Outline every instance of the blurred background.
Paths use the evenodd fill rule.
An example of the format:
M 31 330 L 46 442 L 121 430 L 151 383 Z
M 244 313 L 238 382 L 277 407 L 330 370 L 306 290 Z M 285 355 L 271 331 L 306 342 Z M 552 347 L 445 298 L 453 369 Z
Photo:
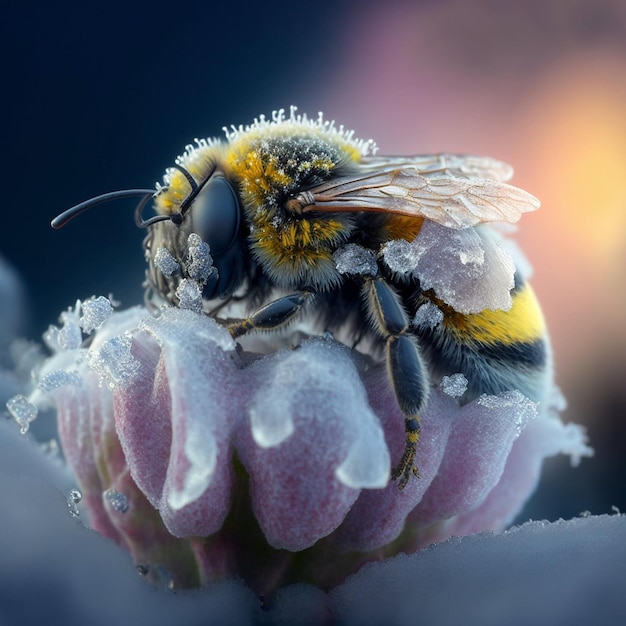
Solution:
M 607 513 L 614 505 L 626 511 L 626 325 L 626 298 L 620 293 L 626 262 L 626 5 L 622 0 L 528 0 L 334 1 L 205 3 L 201 2 L 5 3 L 0 11 L 2 27 L 4 104 L 2 164 L 5 220 L 0 232 L 0 256 L 16 270 L 25 287 L 27 318 L 23 319 L 20 334 L 35 340 L 76 298 L 112 294 L 125 307 L 141 302 L 144 265 L 141 243 L 144 234 L 133 226 L 133 201 L 104 205 L 57 232 L 49 228 L 50 219 L 73 204 L 110 190 L 151 186 L 194 137 L 221 135 L 222 126 L 249 122 L 257 115 L 294 104 L 314 116 L 318 111 L 355 131 L 358 137 L 376 139 L 382 154 L 454 151 L 490 155 L 515 165 L 515 183 L 542 199 L 542 210 L 523 217 L 517 239 L 534 266 L 533 284 L 542 301 L 554 344 L 557 378 L 569 403 L 565 419 L 586 425 L 596 456 L 572 470 L 564 458 L 548 462 L 543 483 L 520 518 L 568 518 L 584 512 Z

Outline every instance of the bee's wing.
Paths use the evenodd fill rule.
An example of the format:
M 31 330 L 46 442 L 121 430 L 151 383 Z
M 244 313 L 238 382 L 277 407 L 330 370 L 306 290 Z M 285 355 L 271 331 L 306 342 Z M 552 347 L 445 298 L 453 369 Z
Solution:
M 362 157 L 359 163 L 359 168 L 363 171 L 382 173 L 398 169 L 416 169 L 422 176 L 446 176 L 472 178 L 481 178 L 503 182 L 510 180 L 513 175 L 513 168 L 508 164 L 490 157 L 442 153 L 438 154 L 410 155 L 406 156 L 374 156 Z
M 484 222 L 516 222 L 524 212 L 535 210 L 539 207 L 539 201 L 530 194 L 520 189 L 502 182 L 480 178 L 465 178 L 447 175 L 425 176 L 414 165 L 384 171 L 364 172 L 331 180 L 302 194 L 302 212 L 318 211 L 329 212 L 354 212 L 361 211 L 386 212 L 429 219 L 450 228 L 465 228 Z

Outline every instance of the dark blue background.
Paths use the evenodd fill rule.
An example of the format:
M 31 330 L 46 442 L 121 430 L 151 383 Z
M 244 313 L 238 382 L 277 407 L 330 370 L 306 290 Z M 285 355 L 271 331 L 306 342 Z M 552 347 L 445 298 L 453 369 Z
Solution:
M 303 102 L 316 84 L 323 90 L 325 67 L 333 62 L 333 43 L 348 19 L 344 3 L 294 2 L 194 2 L 14 3 L 2 10 L 3 82 L 3 225 L 0 231 L 0 253 L 20 272 L 29 292 L 32 320 L 25 332 L 34 339 L 75 299 L 112 293 L 125 306 L 141 302 L 144 267 L 141 245 L 144 233 L 133 225 L 134 199 L 102 206 L 57 232 L 49 228 L 50 219 L 73 204 L 107 191 L 135 187 L 151 187 L 192 138 L 222 135 L 221 126 L 248 122 L 261 113 Z

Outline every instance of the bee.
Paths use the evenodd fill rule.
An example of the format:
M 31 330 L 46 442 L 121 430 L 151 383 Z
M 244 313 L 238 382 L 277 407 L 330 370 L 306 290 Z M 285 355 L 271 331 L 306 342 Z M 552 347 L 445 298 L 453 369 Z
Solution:
M 368 336 L 384 357 L 390 382 L 404 419 L 405 448 L 390 474 L 401 490 L 417 472 L 420 419 L 432 387 L 448 375 L 462 373 L 468 384 L 461 401 L 518 389 L 533 400 L 542 399 L 549 366 L 549 352 L 542 314 L 531 288 L 518 271 L 510 290 L 510 307 L 460 312 L 414 273 L 403 275 L 384 261 L 391 241 L 413 242 L 429 222 L 452 234 L 475 229 L 488 222 L 516 222 L 522 213 L 538 208 L 539 202 L 532 195 L 507 183 L 513 173 L 510 166 L 490 158 L 447 154 L 404 156 L 377 156 L 374 142 L 355 139 L 353 133 L 319 117 L 309 118 L 292 107 L 288 115 L 282 109 L 267 119 L 262 115 L 250 125 L 225 128 L 225 139 L 195 140 L 164 174 L 164 182 L 153 189 L 133 189 L 104 194 L 74 207 L 52 220 L 56 229 L 83 211 L 101 203 L 129 196 L 142 196 L 135 214 L 137 223 L 149 231 L 145 240 L 148 293 L 176 306 L 182 301 L 181 288 L 190 274 L 199 243 L 208 244 L 210 262 L 198 279 L 205 312 L 225 324 L 236 339 L 254 331 L 278 331 L 297 318 L 310 317 L 332 333 L 343 331 L 353 347 Z M 219 308 L 235 300 L 245 305 L 247 312 L 239 319 L 220 320 Z M 423 306 L 437 307 L 441 319 L 435 324 L 414 325 L 412 321 Z M 359 262 L 345 268 L 337 261 L 346 250 L 356 252 Z M 152 199 L 156 215 L 146 220 L 141 215 Z M 168 270 L 162 259 L 172 262 Z

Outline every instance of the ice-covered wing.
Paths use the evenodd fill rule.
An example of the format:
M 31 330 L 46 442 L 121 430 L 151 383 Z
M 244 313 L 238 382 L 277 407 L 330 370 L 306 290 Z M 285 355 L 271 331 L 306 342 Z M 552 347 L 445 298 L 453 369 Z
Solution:
M 402 156 L 369 156 L 361 158 L 359 165 L 362 172 L 377 172 L 381 173 L 401 169 L 405 170 L 414 169 L 420 174 L 427 177 L 434 176 L 447 176 L 473 178 L 481 178 L 503 182 L 510 180 L 513 175 L 513 168 L 508 164 L 490 157 L 443 153 L 439 154 L 410 155 Z
M 415 168 L 399 169 L 357 177 L 351 176 L 334 179 L 306 192 L 302 198 L 302 212 L 318 211 L 329 212 L 350 212 L 361 211 L 386 212 L 428 219 L 450 228 L 466 228 L 485 222 L 516 222 L 524 212 L 537 209 L 540 203 L 535 197 L 525 191 L 502 182 L 484 179 L 445 176 L 427 177 L 420 175 Z

